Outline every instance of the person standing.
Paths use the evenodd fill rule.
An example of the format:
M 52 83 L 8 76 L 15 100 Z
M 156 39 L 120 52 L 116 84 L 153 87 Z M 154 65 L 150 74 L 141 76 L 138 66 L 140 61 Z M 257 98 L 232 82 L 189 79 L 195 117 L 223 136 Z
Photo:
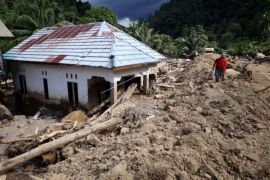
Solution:
M 227 67 L 228 61 L 226 57 L 226 55 L 227 54 L 223 53 L 220 58 L 216 59 L 214 64 L 213 66 L 214 74 L 216 82 L 219 82 L 221 78 L 222 82 L 223 81 L 225 80 L 225 76 Z

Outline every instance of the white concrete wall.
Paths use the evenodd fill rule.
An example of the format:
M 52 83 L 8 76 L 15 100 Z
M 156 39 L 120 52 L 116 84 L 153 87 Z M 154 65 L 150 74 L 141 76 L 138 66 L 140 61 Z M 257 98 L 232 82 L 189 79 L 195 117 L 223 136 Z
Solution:
M 88 79 L 90 79 L 94 76 L 104 77 L 106 81 L 112 82 L 116 82 L 120 80 L 122 76 L 133 75 L 140 76 L 140 72 L 144 74 L 148 73 L 148 68 L 140 68 L 127 71 L 115 72 L 109 69 L 99 68 L 95 68 L 83 66 L 59 65 L 36 64 L 17 62 L 11 64 L 14 81 L 15 91 L 20 91 L 19 78 L 18 78 L 20 74 L 25 75 L 27 86 L 28 92 L 36 92 L 44 95 L 43 78 L 47 78 L 48 82 L 48 86 L 49 94 L 50 99 L 60 100 L 62 99 L 68 101 L 68 95 L 67 82 L 78 82 L 78 88 L 79 104 L 84 106 L 88 106 Z M 42 70 L 45 74 L 45 70 L 47 73 L 47 75 L 42 75 Z M 70 74 L 74 77 L 71 80 Z M 75 79 L 75 74 L 77 74 L 77 79 Z M 66 73 L 68 73 L 68 78 L 66 77 Z

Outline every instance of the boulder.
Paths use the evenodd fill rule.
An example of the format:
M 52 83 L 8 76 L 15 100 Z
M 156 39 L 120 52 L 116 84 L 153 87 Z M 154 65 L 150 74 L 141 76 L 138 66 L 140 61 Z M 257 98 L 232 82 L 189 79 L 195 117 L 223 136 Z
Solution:
M 72 121 L 73 122 L 77 121 L 81 123 L 85 122 L 89 119 L 88 118 L 84 112 L 79 110 L 80 111 L 74 111 L 66 116 L 61 120 L 61 122 L 65 122 Z
M 157 128 L 153 123 L 149 122 L 150 123 L 144 123 L 141 127 L 141 132 L 146 133 L 152 133 L 156 131 L 157 129 Z
M 123 127 L 122 129 L 121 127 L 120 133 L 121 135 L 125 135 L 125 134 L 129 133 L 130 129 L 128 128 Z
M 158 145 L 162 145 L 165 139 L 165 137 L 163 133 L 158 132 L 156 133 L 155 133 L 149 137 L 150 142 L 153 144 L 153 143 Z
M 71 156 L 75 153 L 74 148 L 71 146 L 65 146 L 67 147 L 63 147 L 61 151 L 62 154 L 64 158 L 67 158 Z
M 260 60 L 265 58 L 265 55 L 262 53 L 257 53 L 255 57 L 257 59 L 255 60 Z
M 227 69 L 226 72 L 226 77 L 229 78 L 233 79 L 240 75 L 241 73 L 233 69 Z
M 88 143 L 94 146 L 104 145 L 103 144 L 103 142 L 94 135 L 92 134 L 88 136 L 87 135 L 87 139 Z
M 131 180 L 133 179 L 133 175 L 127 171 L 127 169 L 128 167 L 126 162 L 124 161 L 122 161 L 107 172 L 100 175 L 99 179 L 110 180 L 122 179 Z
M 10 112 L 4 105 L 0 104 L 0 120 L 6 119 L 10 120 L 13 119 L 13 116 Z
M 190 173 L 192 174 L 196 174 L 199 168 L 199 166 L 197 162 L 193 159 L 188 159 L 186 163 L 187 167 L 188 168 Z

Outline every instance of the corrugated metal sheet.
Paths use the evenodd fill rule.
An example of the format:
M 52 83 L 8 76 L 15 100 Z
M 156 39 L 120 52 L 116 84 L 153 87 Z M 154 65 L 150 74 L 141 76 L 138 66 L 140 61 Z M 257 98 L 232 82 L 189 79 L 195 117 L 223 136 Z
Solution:
M 93 23 L 82 25 L 78 25 L 59 27 L 44 28 L 39 31 L 6 53 L 4 55 L 4 60 L 10 60 L 34 62 L 61 64 L 83 65 L 97 67 L 114 68 L 138 64 L 156 62 L 165 57 L 135 39 L 127 34 L 106 22 L 100 23 Z
M 15 37 L 13 35 L 3 23 L 0 19 L 0 37 Z

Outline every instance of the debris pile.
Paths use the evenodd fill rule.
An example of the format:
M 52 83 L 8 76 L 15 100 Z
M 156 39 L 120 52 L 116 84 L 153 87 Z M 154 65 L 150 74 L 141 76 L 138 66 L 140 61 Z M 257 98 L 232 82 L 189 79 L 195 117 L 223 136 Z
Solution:
M 266 179 L 270 177 L 270 128 L 270 94 L 268 89 L 258 92 L 254 88 L 254 82 L 262 84 L 261 79 L 265 83 L 267 78 L 250 78 L 249 68 L 252 64 L 244 62 L 237 58 L 230 58 L 229 68 L 233 70 L 233 75 L 228 76 L 226 81 L 217 83 L 213 79 L 212 67 L 216 54 L 207 54 L 196 57 L 195 61 L 175 60 L 164 61 L 160 67 L 157 82 L 158 91 L 149 97 L 136 95 L 119 102 L 121 104 L 105 113 L 111 112 L 111 116 L 101 115 L 102 119 L 98 119 L 90 123 L 90 128 L 110 119 L 119 123 L 109 128 L 73 141 L 60 150 L 64 160 L 55 164 L 43 167 L 28 169 L 24 167 L 18 170 L 44 178 L 49 178 L 55 176 L 74 179 Z M 49 156 L 43 159 L 57 161 Z M 268 78 L 268 71 L 263 72 Z M 69 128 L 73 129 L 74 121 Z M 83 128 L 85 127 L 85 123 L 81 123 Z M 260 64 L 266 67 L 267 64 Z M 53 143 L 53 138 L 49 140 Z

